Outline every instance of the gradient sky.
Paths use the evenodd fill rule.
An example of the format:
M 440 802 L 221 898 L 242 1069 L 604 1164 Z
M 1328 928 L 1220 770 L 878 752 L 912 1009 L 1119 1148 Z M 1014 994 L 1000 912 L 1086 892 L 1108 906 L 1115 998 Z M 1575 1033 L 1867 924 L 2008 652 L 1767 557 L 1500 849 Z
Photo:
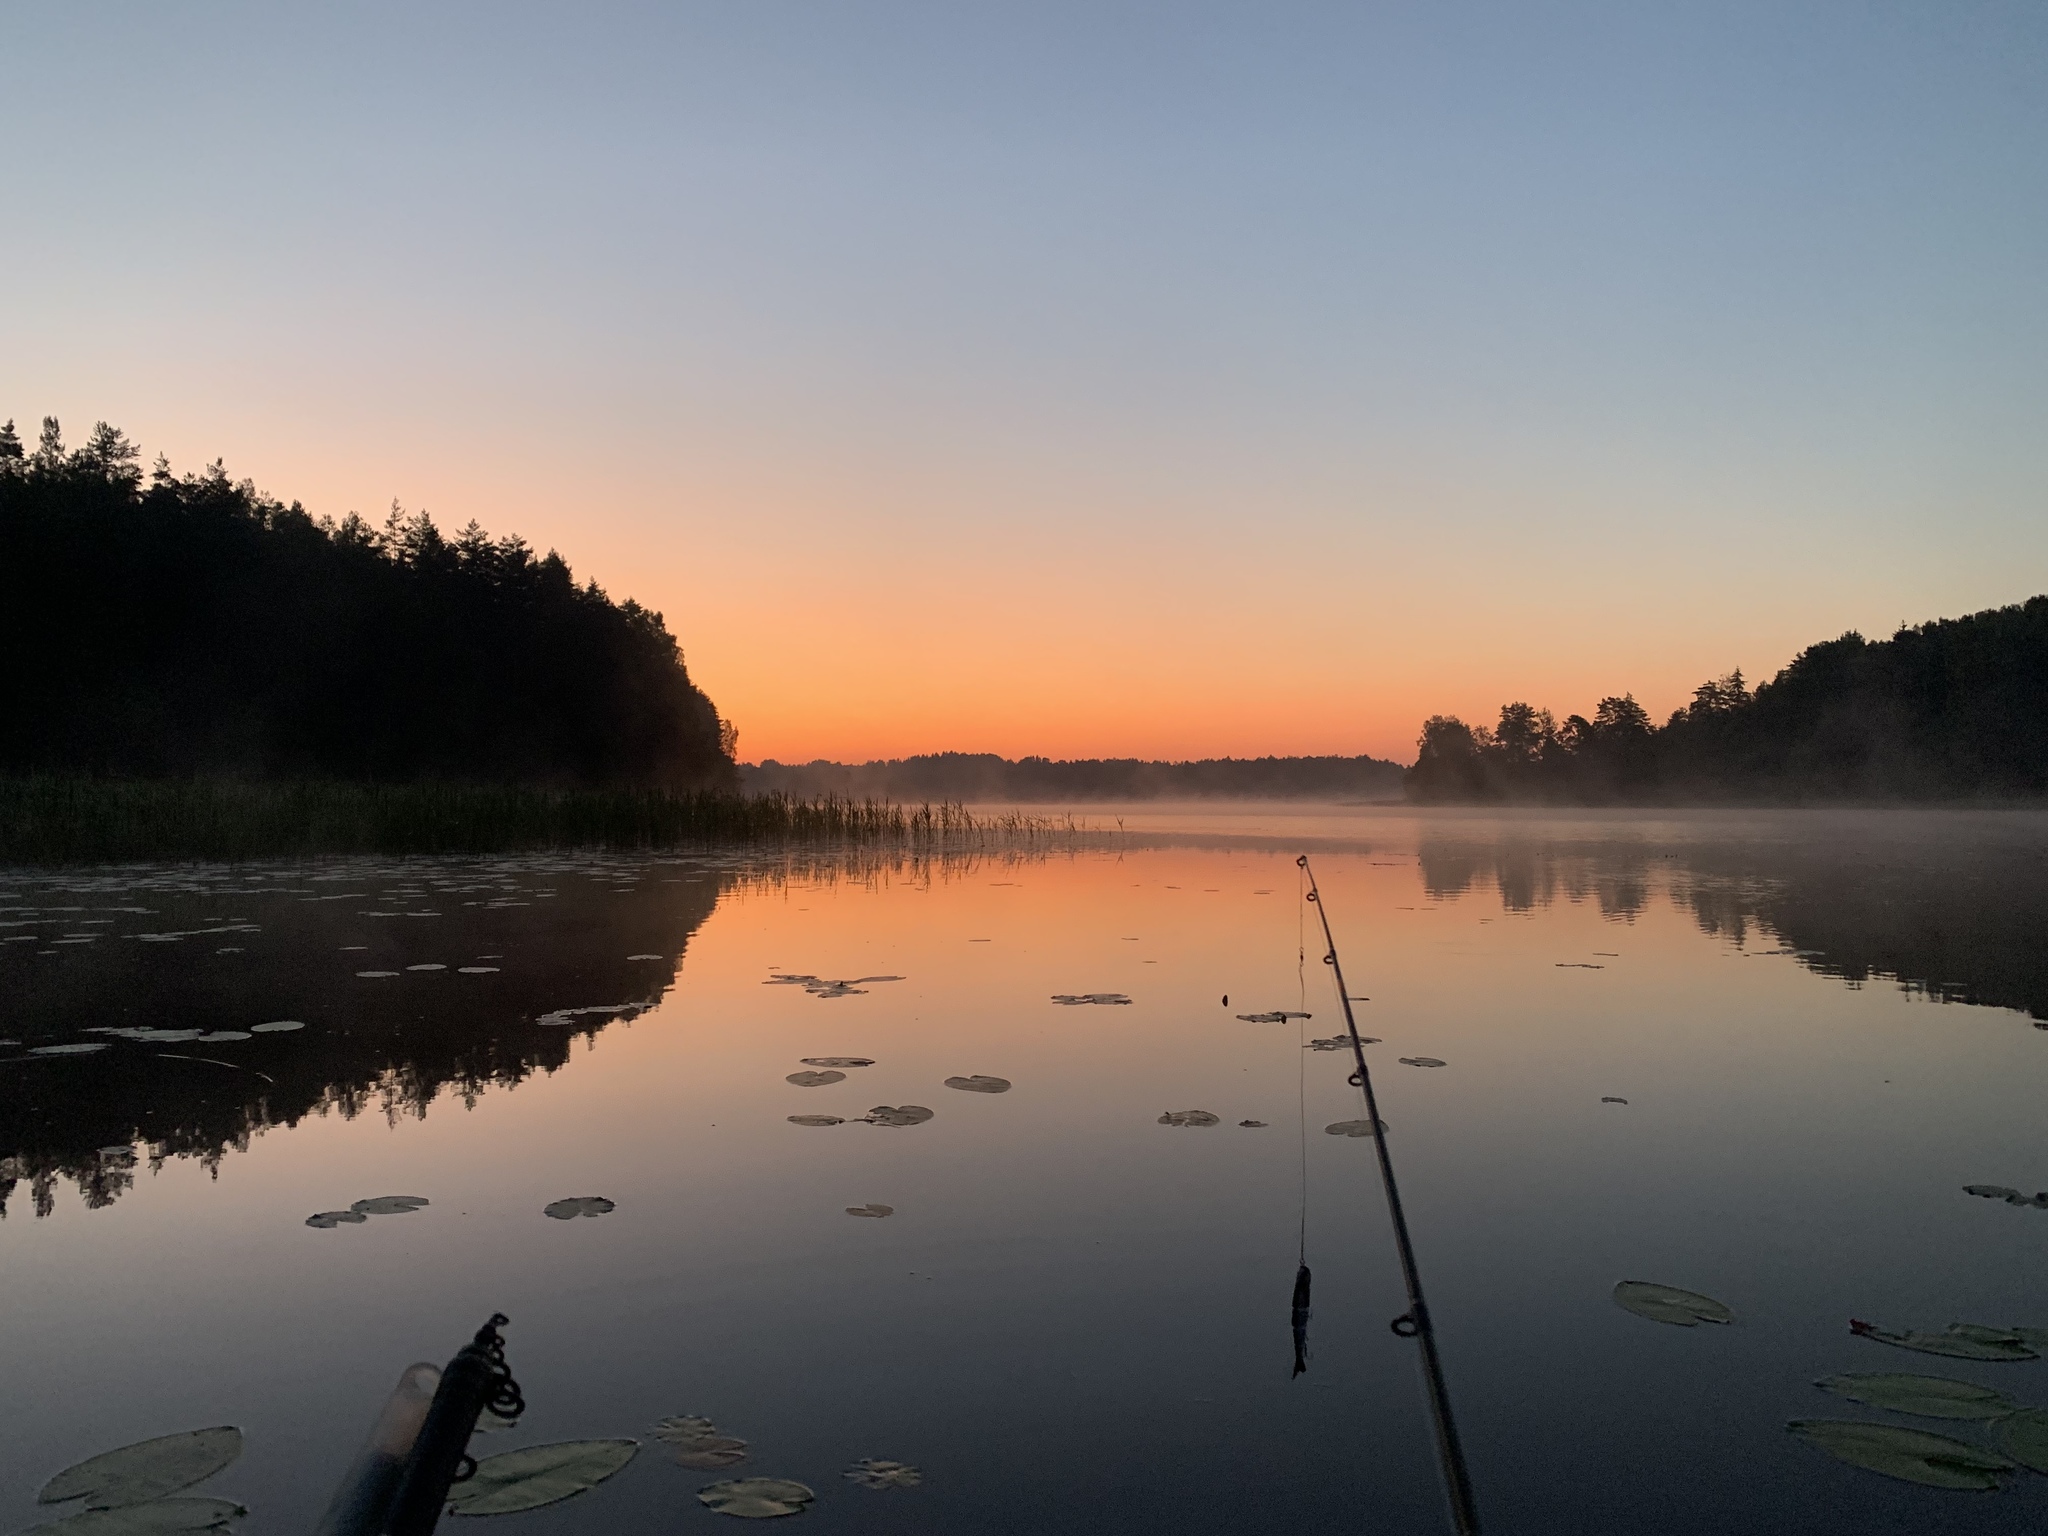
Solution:
M 943 749 L 1158 756 L 1365 751 L 1406 758 L 1426 713 L 1485 718 L 1510 697 L 1573 711 L 1628 688 L 1661 716 L 1710 673 L 1770 674 L 1809 641 L 2015 601 L 2048 588 L 2048 9 L 2026 3 L 1806 4 L 781 3 L 715 5 L 0 5 L 0 139 L 10 150 L 0 217 L 0 416 L 60 415 L 73 439 L 105 417 L 184 470 L 213 459 L 320 514 L 403 505 L 558 547 L 580 573 L 662 610 L 749 758 L 864 757 Z

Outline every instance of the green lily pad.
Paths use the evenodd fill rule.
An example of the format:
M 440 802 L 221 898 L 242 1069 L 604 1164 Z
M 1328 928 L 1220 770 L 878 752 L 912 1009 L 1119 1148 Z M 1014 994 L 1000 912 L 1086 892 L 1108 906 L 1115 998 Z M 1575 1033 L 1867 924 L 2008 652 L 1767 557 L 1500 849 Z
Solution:
M 1651 1320 L 1690 1328 L 1702 1321 L 1725 1324 L 1733 1322 L 1733 1314 L 1724 1304 L 1701 1294 L 1650 1282 L 1623 1281 L 1614 1288 L 1613 1301 L 1625 1310 Z
M 997 1094 L 1009 1091 L 1012 1085 L 1009 1080 L 999 1077 L 983 1075 L 947 1077 L 943 1085 L 957 1090 L 988 1094 Z
M 596 1217 L 611 1212 L 616 1208 L 614 1202 L 604 1197 L 585 1196 L 566 1198 L 552 1202 L 543 1208 L 543 1215 L 560 1220 L 571 1220 L 581 1217 Z
M 1828 1392 L 1868 1406 L 1921 1416 L 1963 1420 L 1991 1420 L 2015 1413 L 2020 1405 L 1996 1390 L 1952 1378 L 1898 1373 L 1851 1373 L 1820 1378 L 1815 1385 Z
M 88 1509 L 103 1510 L 145 1503 L 194 1485 L 231 1464 L 242 1452 L 242 1435 L 238 1428 L 222 1426 L 158 1437 L 96 1455 L 57 1474 L 38 1493 L 38 1503 L 56 1503 L 84 1497 Z
M 892 1106 L 874 1106 L 865 1117 L 858 1117 L 869 1123 L 881 1126 L 904 1127 L 924 1123 L 934 1117 L 934 1112 L 927 1107 L 914 1105 Z
M 352 1210 L 318 1212 L 307 1218 L 305 1224 L 310 1227 L 321 1229 L 332 1229 L 343 1224 L 364 1224 L 369 1220 L 368 1215 L 363 1212 Z
M 698 1500 L 717 1513 L 752 1519 L 777 1517 L 797 1514 L 815 1498 L 813 1490 L 801 1483 L 790 1480 L 758 1477 L 724 1481 L 712 1484 L 699 1491 Z
M 378 1216 L 396 1214 L 406 1214 L 429 1205 L 430 1201 L 424 1197 L 405 1195 L 395 1195 L 370 1198 L 354 1202 L 350 1209 L 365 1216 Z
M 1851 1319 L 1851 1329 L 1854 1334 L 1896 1347 L 1953 1358 L 1987 1361 L 2020 1362 L 2038 1359 L 2040 1354 L 2012 1330 L 1994 1329 L 1972 1324 L 1955 1324 L 1940 1334 L 1912 1331 L 1900 1333 L 1880 1328 L 1873 1324 Z
M 861 1206 L 845 1208 L 846 1214 L 857 1217 L 884 1218 L 893 1214 L 895 1209 L 891 1206 L 871 1202 Z
M 1445 1066 L 1446 1062 L 1440 1059 L 1431 1057 L 1404 1057 L 1398 1059 L 1399 1063 L 1417 1067 L 1432 1068 Z
M 638 1443 L 630 1439 L 604 1439 L 554 1443 L 508 1451 L 479 1460 L 473 1477 L 454 1485 L 448 1494 L 450 1515 L 478 1516 L 514 1513 L 560 1502 L 600 1484 L 627 1465 L 637 1453 Z
M 1174 1127 L 1206 1128 L 1220 1124 L 1220 1117 L 1210 1112 L 1200 1109 L 1163 1113 L 1156 1123 Z
M 158 1499 L 111 1509 L 90 1509 L 32 1528 L 20 1536 L 179 1536 L 227 1529 L 229 1522 L 248 1513 L 244 1506 L 218 1498 L 187 1496 Z
M 1357 1119 L 1332 1123 L 1325 1127 L 1325 1134 L 1355 1138 L 1371 1137 L 1374 1133 L 1374 1122 L 1369 1119 Z M 1382 1132 L 1388 1129 L 1386 1122 L 1380 1121 L 1377 1128 Z
M 1992 1427 L 1992 1436 L 2002 1450 L 2016 1461 L 2037 1473 L 2048 1474 L 2048 1410 L 2026 1409 L 1998 1420 Z
M 842 1474 L 847 1479 L 869 1489 L 910 1488 L 920 1486 L 923 1475 L 913 1466 L 892 1460 L 864 1458 Z
M 817 1127 L 845 1124 L 844 1117 L 825 1115 L 793 1115 L 786 1117 L 788 1122 L 799 1125 Z
M 857 1068 L 875 1064 L 873 1059 L 853 1056 L 826 1056 L 814 1058 L 801 1058 L 803 1064 L 807 1066 L 832 1069 L 849 1068 Z
M 1849 1464 L 1895 1478 L 1937 1488 L 1990 1492 L 2000 1486 L 2000 1474 L 2014 1470 L 2012 1461 L 1950 1437 L 1892 1425 L 1858 1421 L 1802 1420 L 1788 1423 L 1788 1431 Z
M 793 1085 L 807 1087 L 825 1086 L 846 1080 L 846 1073 L 835 1070 L 808 1070 L 787 1075 L 785 1081 Z

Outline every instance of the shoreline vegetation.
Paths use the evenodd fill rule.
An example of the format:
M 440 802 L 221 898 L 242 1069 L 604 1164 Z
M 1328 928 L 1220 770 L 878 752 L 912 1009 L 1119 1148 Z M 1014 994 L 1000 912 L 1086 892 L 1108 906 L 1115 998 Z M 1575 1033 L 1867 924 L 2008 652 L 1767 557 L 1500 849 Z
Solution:
M 1207 759 L 1175 762 L 1132 759 L 1055 760 L 1034 756 L 1011 761 L 994 754 L 946 752 L 853 764 L 816 760 L 802 764 L 783 764 L 772 759 L 739 768 L 744 789 L 808 796 L 830 795 L 916 801 L 937 800 L 972 803 L 1071 803 L 1220 798 L 1347 800 L 1397 800 L 1402 791 L 1403 765 L 1367 756 L 1313 756 Z
M 1502 706 L 1496 726 L 1470 725 L 1456 716 L 1434 715 L 1422 727 L 1416 763 L 1403 776 L 1407 799 L 1420 804 L 1654 805 L 2039 804 L 2048 793 L 2048 595 L 2019 604 L 1899 629 L 1888 641 L 1871 642 L 1855 632 L 1809 647 L 1769 681 L 1751 690 L 1739 670 L 1704 684 L 1659 728 L 1631 694 L 1601 699 L 1591 719 L 1575 714 L 1559 723 L 1549 710 L 1518 701 Z
M 240 859 L 345 855 L 489 854 L 554 849 L 656 850 L 719 845 L 807 846 L 853 844 L 927 851 L 959 851 L 1054 844 L 1087 835 L 1071 818 L 1008 813 L 977 814 L 950 802 L 909 806 L 886 801 L 650 788 L 567 789 L 488 784 L 92 779 L 46 776 L 0 777 L 0 865 L 30 866 L 165 860 L 231 861 Z

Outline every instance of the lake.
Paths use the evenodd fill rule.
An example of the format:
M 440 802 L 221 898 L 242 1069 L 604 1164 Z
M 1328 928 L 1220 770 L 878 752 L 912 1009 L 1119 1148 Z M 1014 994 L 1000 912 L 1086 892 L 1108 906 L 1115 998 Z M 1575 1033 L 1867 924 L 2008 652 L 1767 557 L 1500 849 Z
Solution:
M 1090 836 L 952 854 L 718 852 L 18 871 L 0 876 L 0 1382 L 0 1530 L 65 1514 L 34 1499 L 51 1474 L 96 1452 L 185 1428 L 240 1425 L 244 1455 L 196 1491 L 246 1503 L 249 1531 L 310 1531 L 403 1366 L 446 1359 L 496 1309 L 529 1411 L 476 1449 L 632 1436 L 638 1458 L 587 1494 L 495 1523 L 508 1532 L 721 1530 L 697 1490 L 724 1477 L 794 1478 L 816 1493 L 797 1520 L 816 1532 L 1429 1532 L 1447 1529 L 1415 1344 L 1389 1330 L 1406 1305 L 1371 1138 L 1326 1132 L 1363 1115 L 1339 1006 L 1295 856 L 1309 853 L 1351 989 L 1481 1514 L 1489 1532 L 2022 1532 L 2048 1520 L 2048 1477 L 2016 1470 L 1997 1492 L 1933 1489 L 1846 1464 L 1786 1431 L 1788 1420 L 1868 1420 L 1996 1446 L 1996 1427 L 1867 1407 L 1813 1385 L 1843 1372 L 1941 1375 L 2048 1408 L 2048 1361 L 1949 1359 L 1853 1334 L 1852 1317 L 1893 1333 L 2047 1326 L 2048 1150 L 2048 816 L 2016 812 L 1419 813 L 1370 807 L 1085 807 Z M 1621 1281 L 1675 1286 L 1726 1304 L 1734 1322 L 1672 1327 L 1615 1304 Z M 685 1414 L 747 1442 L 747 1460 L 713 1471 L 678 1465 L 653 1426 Z M 1295 1375 L 1289 1299 L 1302 1256 L 1314 1274 L 1305 1374 Z M 387 1194 L 424 1197 L 423 1208 L 310 1227 L 307 1218 Z M 868 1488 L 842 1475 L 867 1457 L 916 1467 L 917 1486 Z M 580 1196 L 611 1203 L 593 1218 L 543 1214 Z

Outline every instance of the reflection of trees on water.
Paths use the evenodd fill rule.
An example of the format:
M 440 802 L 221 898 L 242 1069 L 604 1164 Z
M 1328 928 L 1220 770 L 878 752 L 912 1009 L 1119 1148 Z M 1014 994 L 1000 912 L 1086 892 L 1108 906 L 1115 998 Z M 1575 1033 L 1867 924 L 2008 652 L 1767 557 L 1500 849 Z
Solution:
M 41 1044 L 105 1041 L 97 1054 L 0 1062 L 0 1217 L 24 1183 L 31 1210 L 48 1215 L 62 1182 L 73 1183 L 88 1207 L 106 1207 L 133 1185 L 140 1167 L 193 1158 L 213 1170 L 261 1134 L 314 1116 L 422 1118 L 438 1098 L 473 1106 L 487 1089 L 512 1087 L 565 1065 L 577 1035 L 588 1039 L 660 998 L 675 983 L 687 943 L 725 894 L 772 893 L 791 884 L 933 885 L 1017 867 L 1047 856 L 1030 850 L 943 855 L 867 848 L 768 855 L 710 865 L 621 863 L 525 878 L 561 884 L 554 901 L 490 910 L 439 900 L 439 918 L 374 920 L 370 953 L 339 950 L 365 936 L 364 900 L 330 907 L 281 892 L 236 897 L 261 930 L 232 961 L 203 943 L 149 944 L 112 936 L 58 969 L 18 965 L 0 975 L 0 1011 L 14 1058 Z M 138 1042 L 94 1032 L 107 1026 L 238 1031 L 270 1019 L 305 1020 L 306 1028 L 230 1042 Z M 150 896 L 146 927 L 171 927 L 177 906 L 218 908 L 221 896 L 192 885 Z M 109 875 L 78 900 L 109 905 L 118 886 Z M 454 966 L 497 953 L 495 974 L 460 975 Z M 350 889 L 371 890 L 391 872 L 374 869 Z M 445 963 L 448 971 L 407 974 L 406 963 Z M 566 1023 L 540 1022 L 560 1010 L 591 1010 L 578 1013 Z M 401 974 L 372 980 L 353 973 L 371 967 Z
M 1432 900 L 1450 900 L 1490 885 L 1508 911 L 1523 912 L 1565 901 L 1594 903 L 1607 919 L 1629 922 L 1659 893 L 1690 915 L 1704 933 L 1747 947 L 1762 933 L 1817 973 L 1860 985 L 1874 978 L 1891 980 L 1918 996 L 2021 1010 L 2048 1029 L 2048 949 L 2038 937 L 2048 929 L 2048 827 L 2033 818 L 1942 820 L 1903 813 L 1892 823 L 1877 816 L 1816 819 L 1802 826 L 1780 825 L 1765 836 L 1634 842 L 1581 838 L 1504 837 L 1498 840 L 1425 838 L 1419 851 L 1423 883 Z

